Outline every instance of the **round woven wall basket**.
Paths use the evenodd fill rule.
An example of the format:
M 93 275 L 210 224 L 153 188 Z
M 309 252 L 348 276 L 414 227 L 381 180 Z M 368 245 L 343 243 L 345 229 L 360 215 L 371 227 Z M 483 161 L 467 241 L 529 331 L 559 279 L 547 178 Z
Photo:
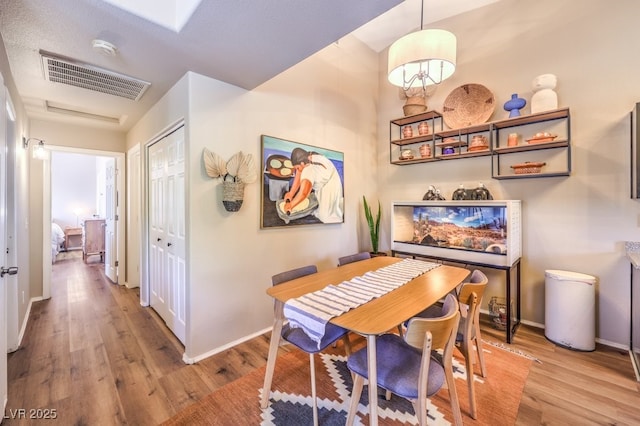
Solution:
M 471 126 L 483 123 L 487 121 L 495 110 L 495 101 L 493 93 L 483 85 L 477 84 L 466 84 L 453 90 L 446 98 L 443 105 L 443 118 L 445 123 L 449 128 L 454 129 Z
M 243 202 L 244 190 L 245 184 L 241 182 L 225 181 L 223 183 L 223 204 L 226 210 L 230 212 L 235 212 L 239 210 Z

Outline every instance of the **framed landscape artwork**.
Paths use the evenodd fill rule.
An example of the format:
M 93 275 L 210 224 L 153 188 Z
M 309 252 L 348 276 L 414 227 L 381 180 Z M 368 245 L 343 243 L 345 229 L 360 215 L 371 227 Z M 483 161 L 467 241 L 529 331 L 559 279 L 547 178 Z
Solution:
M 344 157 L 343 153 L 262 134 L 261 142 L 262 191 L 261 228 L 282 227 L 311 224 L 344 223 Z

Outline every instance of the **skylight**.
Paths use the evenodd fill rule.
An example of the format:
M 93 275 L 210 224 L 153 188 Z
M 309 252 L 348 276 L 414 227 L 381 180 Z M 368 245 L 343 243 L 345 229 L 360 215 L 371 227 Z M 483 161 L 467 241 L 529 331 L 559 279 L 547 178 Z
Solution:
M 101 0 L 119 8 L 178 33 L 180 32 L 202 0 Z

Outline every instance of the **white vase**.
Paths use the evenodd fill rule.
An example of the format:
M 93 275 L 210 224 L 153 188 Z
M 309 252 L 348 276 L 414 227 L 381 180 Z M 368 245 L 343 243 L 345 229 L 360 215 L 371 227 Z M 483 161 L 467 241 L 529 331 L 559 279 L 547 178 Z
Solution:
M 531 113 L 534 113 L 558 109 L 558 101 L 556 92 L 554 90 L 557 83 L 557 79 L 555 75 L 551 74 L 544 74 L 536 77 L 532 82 L 532 86 L 534 93 L 531 100 Z

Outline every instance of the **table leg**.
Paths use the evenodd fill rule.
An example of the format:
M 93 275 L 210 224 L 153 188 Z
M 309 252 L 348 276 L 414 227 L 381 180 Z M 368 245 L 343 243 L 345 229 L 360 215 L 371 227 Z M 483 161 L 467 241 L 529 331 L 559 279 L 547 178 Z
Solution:
M 370 426 L 378 426 L 378 414 L 377 391 L 377 375 L 376 344 L 376 335 L 368 335 L 367 338 L 368 372 L 369 400 L 369 406 Z
M 511 330 L 511 318 L 512 314 L 511 309 L 512 304 L 511 303 L 511 275 L 512 269 L 506 269 L 506 341 L 509 345 L 512 339 Z
M 515 333 L 521 322 L 521 264 L 518 260 L 516 267 L 516 295 L 517 293 L 516 300 L 516 322 L 512 331 L 512 336 L 515 336 Z
M 269 399 L 270 392 L 279 346 L 284 319 L 283 312 L 283 303 L 276 300 L 275 317 L 270 342 L 267 365 L 266 368 L 261 401 L 261 408 L 267 408 Z

